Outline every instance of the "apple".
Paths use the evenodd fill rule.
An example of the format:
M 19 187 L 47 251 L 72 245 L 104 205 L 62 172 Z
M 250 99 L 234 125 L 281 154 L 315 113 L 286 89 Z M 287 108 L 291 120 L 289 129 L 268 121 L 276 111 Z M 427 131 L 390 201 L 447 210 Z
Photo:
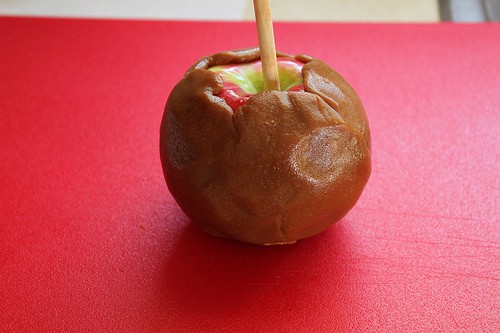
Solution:
M 371 173 L 371 148 L 368 121 L 361 101 L 349 83 L 324 62 L 305 55 L 295 56 L 278 53 L 278 60 L 281 91 L 264 91 L 259 49 L 221 52 L 202 58 L 190 68 L 169 95 L 160 129 L 160 156 L 168 189 L 180 207 L 191 220 L 209 234 L 258 245 L 287 244 L 320 233 L 345 216 L 359 199 Z
M 221 76 L 224 83 L 221 91 L 218 96 L 223 98 L 231 108 L 235 111 L 241 106 L 245 104 L 251 96 L 264 91 L 264 83 L 262 71 L 262 64 L 260 59 L 249 63 L 222 65 L 210 67 L 209 70 Z M 304 64 L 293 58 L 278 57 L 277 60 L 281 91 L 304 91 L 302 76 L 301 70 Z

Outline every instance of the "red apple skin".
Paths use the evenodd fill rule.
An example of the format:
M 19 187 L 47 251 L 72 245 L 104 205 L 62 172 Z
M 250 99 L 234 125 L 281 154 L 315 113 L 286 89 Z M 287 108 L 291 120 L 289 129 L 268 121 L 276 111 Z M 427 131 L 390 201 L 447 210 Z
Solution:
M 233 111 L 236 111 L 238 108 L 247 103 L 248 99 L 254 95 L 244 92 L 237 84 L 224 82 L 224 84 L 218 96 L 224 99 L 229 106 L 230 106 Z
M 212 66 L 254 61 L 260 57 L 257 49 L 219 53 L 203 58 L 190 69 L 169 96 L 160 130 L 160 156 L 169 190 L 183 211 L 198 225 L 210 234 L 254 244 L 285 244 L 317 234 L 342 218 L 357 202 L 369 178 L 371 171 L 371 154 L 368 122 L 362 104 L 353 89 L 340 75 L 323 62 L 306 56 L 296 56 L 305 64 L 302 70 L 304 91 L 283 92 L 279 91 L 262 92 L 248 98 L 246 102 L 235 110 L 220 96 L 224 83 L 220 76 L 207 70 Z

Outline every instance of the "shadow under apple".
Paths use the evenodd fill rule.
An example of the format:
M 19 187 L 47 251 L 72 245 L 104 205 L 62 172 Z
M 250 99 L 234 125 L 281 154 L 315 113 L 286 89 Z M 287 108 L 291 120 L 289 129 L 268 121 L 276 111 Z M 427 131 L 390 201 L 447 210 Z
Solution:
M 192 223 L 186 225 L 169 255 L 164 272 L 164 283 L 160 288 L 171 316 L 169 321 L 178 328 L 193 329 L 197 327 L 216 329 L 221 325 L 235 329 L 257 325 L 259 321 L 278 325 L 293 321 L 297 316 L 306 318 L 318 310 L 317 306 L 325 303 L 324 297 L 331 297 L 332 285 L 343 289 L 346 276 L 352 273 L 348 264 L 343 258 L 349 250 L 351 235 L 344 225 L 349 222 L 345 221 L 336 224 L 326 231 L 316 236 L 299 241 L 294 245 L 260 246 L 250 245 L 207 235 Z M 335 295 L 331 300 L 326 300 L 331 308 L 327 311 L 336 311 L 350 302 L 340 295 L 342 302 L 335 301 Z

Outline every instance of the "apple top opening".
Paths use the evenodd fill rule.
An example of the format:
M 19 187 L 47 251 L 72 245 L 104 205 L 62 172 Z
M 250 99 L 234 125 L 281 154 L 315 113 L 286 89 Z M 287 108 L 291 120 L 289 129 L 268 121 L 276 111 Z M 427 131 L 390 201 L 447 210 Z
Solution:
M 264 80 L 262 70 L 262 64 L 260 59 L 249 63 L 243 63 L 223 65 L 210 67 L 209 70 L 220 75 L 224 82 L 224 83 L 233 84 L 241 88 L 246 94 L 256 94 L 264 91 Z M 303 84 L 302 72 L 303 63 L 293 58 L 278 57 L 278 67 L 281 90 L 285 91 L 294 90 L 293 88 Z
M 264 91 L 264 80 L 261 59 L 246 63 L 235 63 L 224 65 L 213 66 L 207 69 L 221 76 L 223 82 L 223 86 L 218 96 L 224 99 L 234 112 L 241 106 L 245 104 L 251 96 Z M 293 58 L 279 57 L 277 59 L 281 91 L 304 91 L 302 71 L 303 65 L 305 64 Z

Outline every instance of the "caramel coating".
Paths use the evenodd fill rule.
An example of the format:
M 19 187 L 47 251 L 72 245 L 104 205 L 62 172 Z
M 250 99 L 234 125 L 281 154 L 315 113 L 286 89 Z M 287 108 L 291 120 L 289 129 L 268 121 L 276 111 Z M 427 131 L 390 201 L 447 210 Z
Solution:
M 167 102 L 160 130 L 160 154 L 165 177 L 169 190 L 183 211 L 197 224 L 210 234 L 255 244 L 285 244 L 317 234 L 345 216 L 358 200 L 369 178 L 371 170 L 370 135 L 367 118 L 360 100 L 350 85 L 336 72 L 323 62 L 304 55 L 294 57 L 306 64 L 302 68 L 305 92 L 266 91 L 252 96 L 247 103 L 234 112 L 218 94 L 223 86 L 222 77 L 208 70 L 211 66 L 248 62 L 259 59 L 259 49 L 244 50 L 223 52 L 200 59 L 174 88 Z M 280 56 L 290 56 L 279 52 Z

